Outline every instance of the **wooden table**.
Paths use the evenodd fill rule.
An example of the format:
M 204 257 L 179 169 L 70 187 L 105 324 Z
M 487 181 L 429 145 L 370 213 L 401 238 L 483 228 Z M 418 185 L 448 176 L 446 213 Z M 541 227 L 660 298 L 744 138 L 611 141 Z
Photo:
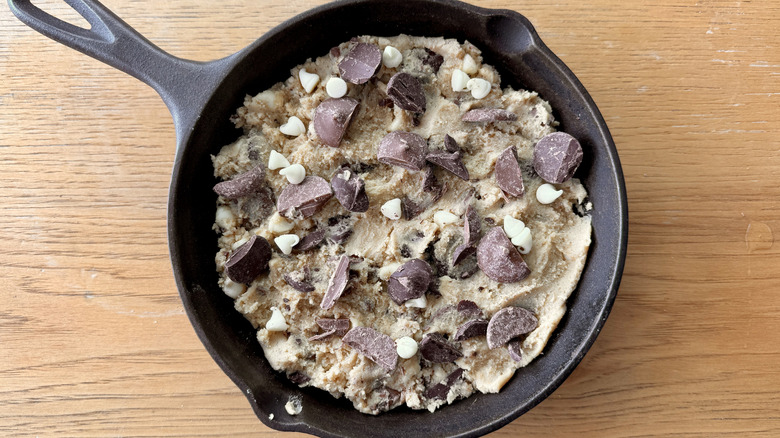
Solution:
M 602 334 L 580 366 L 551 397 L 493 436 L 780 436 L 780 245 L 773 245 L 773 233 L 780 233 L 780 38 L 776 35 L 780 11 L 773 1 L 652 0 L 634 3 L 603 0 L 521 1 L 495 0 L 479 4 L 524 12 L 547 43 L 581 79 L 601 109 L 616 141 L 625 172 L 631 213 L 628 258 L 618 299 Z M 111 68 L 45 38 L 18 22 L 5 6 L 0 7 L 0 277 L 4 284 L 0 291 L 0 436 L 277 436 L 258 421 L 243 396 L 209 357 L 189 324 L 177 294 L 168 259 L 166 239 L 166 198 L 175 145 L 174 129 L 164 104 L 150 88 Z M 134 1 L 106 0 L 105 4 L 160 47 L 182 57 L 208 61 L 240 49 L 278 23 L 323 1 L 295 0 L 200 2 L 192 0 Z M 65 18 L 76 16 L 56 0 L 35 2 Z

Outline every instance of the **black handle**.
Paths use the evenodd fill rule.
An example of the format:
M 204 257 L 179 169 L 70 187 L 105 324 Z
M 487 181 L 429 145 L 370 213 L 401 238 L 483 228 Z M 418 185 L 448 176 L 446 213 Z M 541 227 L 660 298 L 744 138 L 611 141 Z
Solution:
M 172 56 L 150 42 L 117 16 L 96 0 L 64 0 L 91 25 L 91 29 L 84 29 L 68 23 L 45 12 L 27 0 L 8 0 L 11 11 L 24 23 L 45 36 L 88 55 L 135 77 L 153 87 L 160 95 L 172 114 L 179 139 L 194 123 L 207 99 L 229 69 L 232 56 L 215 61 L 204 63 L 186 60 Z

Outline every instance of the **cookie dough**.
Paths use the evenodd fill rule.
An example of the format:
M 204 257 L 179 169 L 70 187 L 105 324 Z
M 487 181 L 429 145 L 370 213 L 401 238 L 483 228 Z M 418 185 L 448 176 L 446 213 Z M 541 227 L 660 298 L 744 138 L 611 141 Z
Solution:
M 572 176 L 583 155 L 569 137 L 554 138 L 535 161 L 534 146 L 557 127 L 550 106 L 533 91 L 502 89 L 497 71 L 484 63 L 477 47 L 451 39 L 402 36 L 387 38 L 361 36 L 332 49 L 329 53 L 292 69 L 290 79 L 254 96 L 248 96 L 232 120 L 245 134 L 213 156 L 214 174 L 220 181 L 214 229 L 219 234 L 216 264 L 220 286 L 255 328 L 268 362 L 297 385 L 318 387 L 337 397 L 346 396 L 360 412 L 375 414 L 403 405 L 431 411 L 475 392 L 497 393 L 517 371 L 538 356 L 566 311 L 566 301 L 578 283 L 591 240 L 590 206 L 585 188 Z M 536 200 L 537 189 L 548 182 L 563 193 L 546 205 Z M 543 181 L 541 173 L 553 174 L 556 181 Z

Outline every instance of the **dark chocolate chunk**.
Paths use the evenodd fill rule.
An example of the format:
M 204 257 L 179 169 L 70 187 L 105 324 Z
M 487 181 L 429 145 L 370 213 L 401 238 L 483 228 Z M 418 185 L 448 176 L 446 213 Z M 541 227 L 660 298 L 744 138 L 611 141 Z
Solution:
M 304 384 L 310 381 L 310 377 L 303 373 L 298 371 L 296 371 L 289 374 L 288 377 L 289 380 L 299 386 Z
M 423 181 L 423 191 L 428 192 L 439 192 L 442 190 L 442 186 L 439 183 L 433 171 L 433 167 L 427 166 L 425 170 Z
M 307 339 L 310 341 L 318 341 L 329 338 L 330 337 L 336 334 L 336 330 L 330 330 L 313 336 Z
M 259 236 L 253 235 L 249 240 L 241 246 L 233 253 L 225 264 L 225 271 L 227 276 L 233 281 L 239 283 L 250 283 L 262 272 L 268 268 L 268 262 L 270 261 L 272 254 L 271 246 L 265 238 Z
M 481 220 L 474 206 L 468 205 L 465 213 L 464 228 L 463 233 L 465 242 L 470 245 L 476 244 L 479 240 L 481 236 Z
M 506 343 L 513 338 L 533 331 L 538 325 L 538 321 L 532 312 L 520 307 L 507 307 L 496 312 L 490 320 L 487 330 L 487 341 L 489 348 L 493 349 Z
M 457 307 L 458 312 L 466 316 L 473 316 L 478 317 L 482 316 L 482 312 L 478 305 L 474 302 L 469 300 L 462 300 L 458 302 Z
M 339 245 L 344 243 L 351 235 L 353 231 L 351 221 L 349 220 L 350 216 L 338 216 L 329 219 L 328 224 L 329 226 L 327 236 L 328 241 Z
M 381 141 L 378 149 L 377 156 L 379 161 L 387 164 L 399 166 L 407 169 L 417 171 L 422 170 L 425 163 L 425 158 L 427 150 L 427 143 L 425 139 L 418 135 L 410 132 L 398 131 L 387 133 Z
M 434 73 L 437 73 L 444 61 L 443 55 L 438 54 L 432 50 L 425 48 L 425 52 L 426 56 L 420 60 L 425 64 L 430 65 Z
M 368 43 L 357 43 L 350 51 L 338 64 L 340 75 L 343 80 L 356 84 L 362 84 L 366 82 L 374 76 L 380 67 L 382 60 L 382 55 L 380 50 L 376 45 Z
M 454 153 L 456 152 L 460 152 L 460 148 L 456 141 L 451 136 L 447 134 L 444 139 L 444 143 L 445 149 L 448 152 Z
M 450 389 L 463 375 L 463 369 L 457 368 L 456 370 L 449 374 L 445 380 L 429 388 L 425 391 L 424 396 L 429 399 L 446 399 Z
M 306 251 L 316 247 L 324 240 L 325 236 L 325 229 L 319 229 L 309 233 L 300 240 L 293 248 L 298 251 Z
M 321 308 L 326 310 L 332 308 L 335 303 L 341 296 L 345 290 L 349 279 L 349 268 L 350 260 L 348 255 L 342 255 L 338 264 L 329 282 L 328 288 L 320 305 Z
M 332 195 L 330 184 L 325 180 L 318 176 L 308 176 L 299 184 L 288 184 L 282 191 L 277 201 L 277 209 L 279 213 L 289 218 L 294 218 L 297 210 L 304 218 L 313 215 Z
M 434 363 L 446 363 L 451 362 L 463 356 L 458 349 L 447 341 L 440 333 L 428 333 L 423 338 L 419 346 L 420 352 L 423 358 Z
M 350 320 L 343 318 L 339 319 L 325 318 L 320 318 L 316 320 L 317 325 L 324 330 L 329 331 L 335 331 L 335 334 L 340 337 L 344 336 L 350 329 Z
M 283 277 L 284 281 L 293 288 L 299 291 L 304 292 L 310 292 L 315 290 L 315 287 L 307 281 L 304 273 L 299 271 L 295 271 L 288 274 L 284 274 Z
M 331 98 L 324 101 L 315 109 L 313 120 L 315 130 L 322 142 L 331 147 L 338 147 L 343 137 L 358 106 L 358 101 L 349 97 L 343 97 L 341 98 Z
M 481 240 L 477 249 L 477 261 L 481 270 L 489 277 L 497 282 L 506 283 L 521 281 L 530 274 L 530 270 L 517 249 L 511 242 L 501 227 L 493 227 Z
M 455 266 L 459 264 L 464 260 L 471 255 L 476 252 L 476 248 L 470 245 L 464 243 L 460 245 L 454 250 L 452 260 L 452 265 Z
M 390 277 L 388 281 L 388 292 L 392 300 L 397 304 L 401 305 L 407 300 L 421 297 L 427 290 L 430 284 L 432 277 L 432 269 L 428 263 L 419 259 L 412 259 L 400 266 Z
M 426 160 L 439 166 L 447 170 L 463 180 L 468 181 L 469 177 L 468 171 L 462 161 L 460 152 L 455 152 L 453 153 L 437 151 L 438 152 L 431 152 L 426 156 Z
M 516 114 L 506 110 L 495 108 L 479 108 L 470 110 L 462 116 L 462 121 L 469 122 L 492 122 L 515 121 L 518 119 Z
M 408 73 L 404 72 L 394 74 L 387 84 L 387 94 L 399 108 L 417 113 L 423 113 L 426 109 L 426 97 L 419 79 Z
M 389 387 L 383 387 L 375 391 L 379 396 L 380 401 L 376 404 L 375 410 L 382 412 L 389 410 L 397 406 L 403 402 L 402 392 Z
M 233 179 L 221 182 L 215 185 L 213 189 L 217 194 L 227 199 L 235 199 L 252 194 L 263 186 L 265 173 L 262 165 L 258 165 L 249 171 L 236 176 Z
M 392 372 L 396 367 L 398 359 L 395 343 L 392 338 L 369 327 L 358 326 L 351 329 L 342 339 L 344 343 L 376 363 L 387 372 Z
M 483 319 L 473 319 L 465 323 L 458 328 L 454 337 L 454 341 L 460 341 L 474 337 L 483 336 L 487 333 L 487 329 L 489 322 Z
M 518 340 L 512 340 L 507 343 L 507 348 L 509 355 L 514 361 L 518 362 L 522 362 L 523 358 L 522 347 L 522 341 Z
M 365 191 L 365 183 L 359 176 L 348 168 L 340 168 L 334 175 L 331 180 L 331 184 L 335 196 L 345 209 L 352 212 L 357 212 L 361 213 L 367 211 L 369 206 L 369 201 Z
M 580 144 L 575 138 L 568 134 L 563 132 L 556 132 L 547 135 L 538 141 L 534 150 L 534 157 L 533 161 L 535 170 L 540 177 L 549 183 L 555 184 L 565 182 L 571 178 L 581 163 L 583 158 L 583 152 Z
M 383 98 L 378 101 L 379 106 L 384 107 L 391 109 L 395 106 L 392 99 L 388 98 Z
M 425 207 L 421 204 L 416 203 L 408 198 L 404 197 L 402 200 L 402 215 L 405 220 L 409 220 L 415 217 L 425 210 Z
M 503 151 L 496 161 L 495 168 L 495 176 L 498 186 L 507 194 L 518 197 L 522 197 L 524 193 L 524 186 L 521 169 L 517 160 L 515 147 L 511 146 Z

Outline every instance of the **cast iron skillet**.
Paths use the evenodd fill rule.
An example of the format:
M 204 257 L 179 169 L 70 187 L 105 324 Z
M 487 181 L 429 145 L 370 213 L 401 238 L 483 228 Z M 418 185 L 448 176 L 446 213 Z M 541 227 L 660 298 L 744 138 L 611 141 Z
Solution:
M 25 0 L 8 0 L 11 10 L 22 21 L 44 35 L 117 68 L 154 87 L 173 114 L 178 144 L 171 182 L 168 212 L 169 245 L 175 277 L 185 309 L 197 334 L 216 362 L 246 395 L 257 416 L 269 427 L 318 435 L 359 437 L 476 436 L 498 429 L 532 408 L 555 390 L 575 368 L 600 332 L 615 298 L 623 269 L 627 235 L 627 205 L 623 177 L 614 143 L 594 102 L 572 72 L 542 43 L 528 20 L 514 11 L 485 9 L 452 0 L 343 0 L 310 10 L 281 24 L 244 49 L 226 58 L 206 63 L 183 60 L 163 52 L 95 0 L 65 0 L 92 25 L 88 30 L 73 26 L 46 13 Z M 300 389 L 268 366 L 251 325 L 233 309 L 233 303 L 218 287 L 214 263 L 216 236 L 212 229 L 216 197 L 211 188 L 215 184 L 210 156 L 241 134 L 228 121 L 247 93 L 254 94 L 289 76 L 289 69 L 309 57 L 321 56 L 334 46 L 360 34 L 391 35 L 402 33 L 467 39 L 483 50 L 485 61 L 497 67 L 505 85 L 533 89 L 552 104 L 562 129 L 580 140 L 586 156 L 576 176 L 582 179 L 593 203 L 593 243 L 580 283 L 569 302 L 569 309 L 542 355 L 518 373 L 500 394 L 476 395 L 433 413 L 399 409 L 373 417 L 358 413 L 344 399 L 336 400 L 319 389 Z M 303 413 L 292 417 L 282 407 L 291 395 L 302 395 Z

